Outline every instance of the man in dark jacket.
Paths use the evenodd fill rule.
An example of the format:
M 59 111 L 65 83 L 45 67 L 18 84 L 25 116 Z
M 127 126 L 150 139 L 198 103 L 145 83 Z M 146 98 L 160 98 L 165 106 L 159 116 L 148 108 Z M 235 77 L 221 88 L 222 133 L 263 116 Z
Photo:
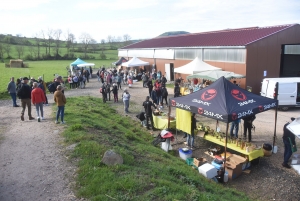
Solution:
M 167 96 L 168 98 L 168 92 L 166 87 L 164 86 L 163 85 L 161 91 L 162 89 L 162 102 L 161 100 L 162 106 L 165 99 L 166 105 L 168 105 Z
M 149 92 L 149 96 L 151 96 L 151 93 L 153 89 L 153 85 L 152 80 L 149 79 L 147 83 L 148 90 Z
M 143 102 L 143 106 L 145 110 L 146 116 L 146 121 L 147 129 L 149 129 L 149 120 L 150 118 L 152 129 L 153 130 L 155 130 L 153 121 L 152 108 L 156 108 L 156 106 L 149 100 L 150 98 L 151 97 L 147 96 L 145 101 Z
M 29 121 L 34 119 L 31 114 L 31 89 L 29 85 L 27 84 L 28 82 L 28 78 L 26 77 L 23 78 L 23 83 L 18 91 L 17 97 L 18 96 L 21 100 L 22 107 L 21 116 L 21 120 L 24 121 L 24 113 L 27 105 L 28 111 Z
M 296 146 L 295 139 L 295 135 L 288 130 L 287 127 L 290 123 L 291 122 L 288 122 L 284 125 L 283 130 L 283 134 L 284 152 L 284 162 L 282 164 L 283 167 L 287 168 L 291 168 L 291 167 L 288 163 L 289 160 L 292 155 L 292 146 Z M 291 120 L 292 121 L 294 121 L 296 119 L 292 117 Z M 290 142 L 291 139 L 291 144 Z
M 247 134 L 247 129 L 248 131 L 248 142 L 251 142 L 251 131 L 253 123 L 254 119 L 255 121 L 256 116 L 254 115 L 250 115 L 250 116 L 243 118 L 244 122 L 244 138 L 246 138 Z
M 164 86 L 165 88 L 167 80 L 165 76 L 163 74 L 161 80 L 162 86 Z

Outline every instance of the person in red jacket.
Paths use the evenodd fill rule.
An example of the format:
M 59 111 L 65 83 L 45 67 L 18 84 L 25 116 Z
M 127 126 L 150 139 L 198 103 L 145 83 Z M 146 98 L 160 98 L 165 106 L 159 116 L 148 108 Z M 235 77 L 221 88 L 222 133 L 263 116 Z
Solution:
M 36 82 L 34 82 L 33 85 L 33 89 L 31 93 L 31 99 L 34 106 L 35 104 L 37 116 L 37 119 L 40 119 L 40 116 L 39 111 L 41 114 L 41 119 L 44 120 L 43 105 L 46 101 L 45 95 L 43 90 L 42 89 L 38 87 L 38 83 Z

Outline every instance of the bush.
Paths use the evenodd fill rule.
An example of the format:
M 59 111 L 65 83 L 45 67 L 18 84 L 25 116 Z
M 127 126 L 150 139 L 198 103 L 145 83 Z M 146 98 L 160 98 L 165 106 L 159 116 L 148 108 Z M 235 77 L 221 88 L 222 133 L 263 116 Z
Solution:
M 105 58 L 106 60 L 106 55 L 102 52 L 100 55 L 100 59 L 104 60 Z

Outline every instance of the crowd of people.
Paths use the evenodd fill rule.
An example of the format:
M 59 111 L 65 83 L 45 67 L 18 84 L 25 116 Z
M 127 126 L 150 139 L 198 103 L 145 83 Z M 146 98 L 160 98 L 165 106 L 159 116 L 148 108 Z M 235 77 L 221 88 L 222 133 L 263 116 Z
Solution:
M 32 116 L 32 108 L 31 110 L 32 103 L 35 107 L 37 116 L 36 118 L 38 121 L 45 120 L 43 106 L 48 106 L 48 99 L 46 94 L 47 90 L 46 84 L 41 76 L 36 81 L 33 76 L 29 79 L 28 77 L 22 77 L 17 79 L 15 83 L 15 77 L 11 77 L 7 87 L 7 90 L 11 97 L 13 103 L 13 107 L 20 107 L 16 101 L 17 97 L 20 99 L 22 108 L 20 117 L 22 122 L 25 120 L 24 115 L 27 107 L 28 119 L 32 120 L 36 119 Z M 64 95 L 58 95 L 61 93 L 63 94 L 64 87 L 63 86 L 63 80 L 61 76 L 57 76 L 54 80 L 53 85 L 56 89 L 54 95 L 54 100 L 57 104 L 58 108 L 56 123 L 58 123 L 58 117 L 61 116 L 61 123 L 64 124 L 63 118 L 64 114 L 62 107 L 66 104 L 66 100 Z

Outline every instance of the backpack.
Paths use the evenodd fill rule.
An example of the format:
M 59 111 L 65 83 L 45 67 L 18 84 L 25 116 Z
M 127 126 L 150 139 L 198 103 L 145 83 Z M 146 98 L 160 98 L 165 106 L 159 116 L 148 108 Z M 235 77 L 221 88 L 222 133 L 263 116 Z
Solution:
M 22 90 L 23 84 L 21 84 L 19 88 L 17 90 L 17 95 L 20 100 L 23 96 L 24 94 L 23 88 Z
M 52 83 L 47 86 L 47 87 L 50 93 L 54 93 L 56 90 L 56 88 L 55 83 Z

